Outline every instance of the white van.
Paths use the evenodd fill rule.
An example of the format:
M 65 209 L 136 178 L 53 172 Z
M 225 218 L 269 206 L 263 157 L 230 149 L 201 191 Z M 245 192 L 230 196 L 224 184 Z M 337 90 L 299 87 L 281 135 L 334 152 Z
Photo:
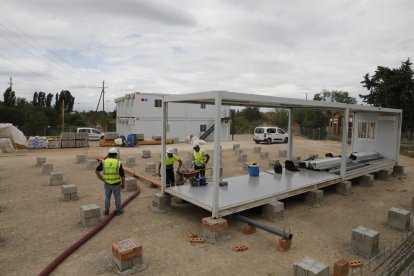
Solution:
M 273 142 L 280 142 L 287 143 L 288 141 L 288 133 L 287 133 L 282 129 L 278 127 L 255 127 L 253 139 L 255 143 L 265 142 L 269 144 Z
M 102 133 L 98 130 L 94 128 L 77 128 L 77 133 L 85 132 L 88 133 L 89 139 L 90 140 L 99 140 L 104 138 L 104 133 Z

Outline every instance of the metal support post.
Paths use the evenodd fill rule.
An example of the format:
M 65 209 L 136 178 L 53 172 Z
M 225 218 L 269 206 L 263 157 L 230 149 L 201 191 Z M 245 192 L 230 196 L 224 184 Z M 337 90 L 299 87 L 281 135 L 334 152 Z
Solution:
M 220 94 L 216 92 L 215 101 L 216 112 L 215 117 L 214 142 L 214 152 L 213 175 L 213 185 L 214 191 L 213 200 L 212 207 L 213 205 L 212 212 L 212 218 L 218 218 L 219 206 L 219 193 L 220 171 L 220 160 L 221 156 L 220 155 L 221 133 L 221 112 L 222 100 Z

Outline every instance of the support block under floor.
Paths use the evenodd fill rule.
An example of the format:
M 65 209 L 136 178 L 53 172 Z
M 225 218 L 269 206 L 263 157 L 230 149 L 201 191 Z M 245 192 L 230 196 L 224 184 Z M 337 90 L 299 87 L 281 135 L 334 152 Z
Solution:
M 210 243 L 217 244 L 221 244 L 223 242 L 231 237 L 228 234 L 228 224 L 226 219 L 220 218 L 215 219 L 210 217 L 207 217 L 202 219 L 202 233 L 204 240 Z
M 400 209 L 400 208 L 393 207 L 388 210 L 388 218 L 387 225 L 393 228 L 398 230 L 405 231 L 409 230 L 410 226 L 410 220 L 411 212 L 407 210 Z
M 261 214 L 264 218 L 274 222 L 277 221 L 279 221 L 283 219 L 284 209 L 284 203 L 279 201 L 276 201 L 263 205 L 262 214 Z
M 153 199 L 152 206 L 158 209 L 162 210 L 166 210 L 170 208 L 171 208 L 171 195 L 167 194 L 157 193 L 153 195 Z
M 352 184 L 351 181 L 342 181 L 344 182 L 337 183 L 336 186 L 336 192 L 343 195 L 350 195 L 351 193 Z

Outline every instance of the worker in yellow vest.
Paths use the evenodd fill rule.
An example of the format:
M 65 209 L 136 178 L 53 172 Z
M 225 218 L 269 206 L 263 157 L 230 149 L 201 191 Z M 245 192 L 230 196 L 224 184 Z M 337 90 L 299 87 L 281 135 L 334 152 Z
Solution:
M 103 213 L 105 216 L 109 216 L 110 205 L 110 201 L 112 193 L 114 194 L 115 203 L 116 207 L 116 215 L 121 215 L 124 211 L 121 205 L 121 188 L 124 188 L 125 184 L 125 174 L 122 165 L 121 161 L 117 159 L 118 151 L 116 148 L 110 148 L 108 152 L 108 156 L 101 162 L 100 162 L 95 171 L 96 175 L 100 180 L 104 182 L 105 194 L 105 209 Z
M 195 141 L 193 144 L 193 163 L 194 169 L 199 171 L 199 175 L 203 177 L 205 177 L 205 169 L 208 162 L 210 158 L 209 154 L 206 153 L 200 146 L 198 141 Z
M 177 161 L 179 165 L 178 167 L 178 171 L 181 169 L 182 163 L 178 155 L 174 154 L 174 149 L 170 147 L 167 150 L 167 151 L 165 159 L 166 165 L 166 187 L 175 186 L 175 177 L 174 166 L 174 162 Z M 160 173 L 161 167 L 161 163 L 160 161 L 158 168 L 158 175 L 162 175 Z

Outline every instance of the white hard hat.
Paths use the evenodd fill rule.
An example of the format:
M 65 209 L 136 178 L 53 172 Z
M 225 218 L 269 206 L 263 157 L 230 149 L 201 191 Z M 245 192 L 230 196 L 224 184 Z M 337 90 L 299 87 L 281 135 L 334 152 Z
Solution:
M 109 149 L 108 152 L 109 153 L 114 154 L 118 154 L 118 152 L 117 148 L 115 148 L 113 147 Z
M 193 144 L 193 148 L 194 148 L 200 145 L 198 141 L 195 141 Z
M 174 153 L 174 149 L 171 147 L 169 147 L 166 152 L 170 154 L 173 154 Z

